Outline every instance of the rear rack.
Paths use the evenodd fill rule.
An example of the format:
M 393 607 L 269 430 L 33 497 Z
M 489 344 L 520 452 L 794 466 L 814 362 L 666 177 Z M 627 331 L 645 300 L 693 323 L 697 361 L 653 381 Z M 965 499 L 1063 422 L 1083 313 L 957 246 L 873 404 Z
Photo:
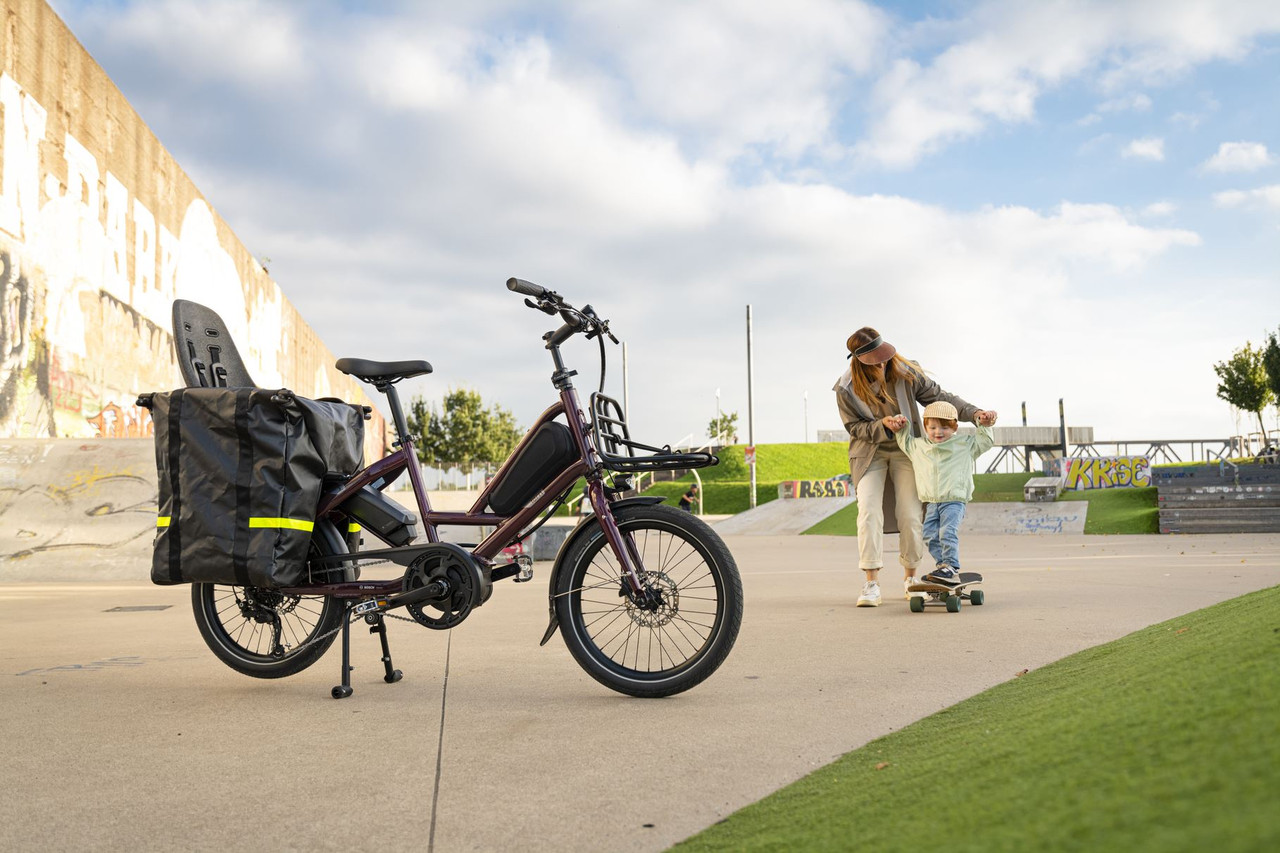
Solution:
M 669 445 L 659 448 L 631 440 L 622 407 L 615 399 L 596 391 L 590 398 L 593 433 L 598 453 L 605 468 L 623 473 L 698 468 L 718 465 L 718 458 L 713 454 L 697 452 L 682 453 L 673 451 Z M 649 455 L 636 456 L 637 449 Z

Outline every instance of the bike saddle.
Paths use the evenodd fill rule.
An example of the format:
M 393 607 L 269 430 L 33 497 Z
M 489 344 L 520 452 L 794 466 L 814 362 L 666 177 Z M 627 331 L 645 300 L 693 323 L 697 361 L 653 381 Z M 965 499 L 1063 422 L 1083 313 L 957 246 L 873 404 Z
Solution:
M 340 372 L 373 384 L 391 383 L 404 379 L 431 373 L 434 369 L 428 362 L 420 360 L 385 362 L 354 358 L 341 358 L 334 364 Z

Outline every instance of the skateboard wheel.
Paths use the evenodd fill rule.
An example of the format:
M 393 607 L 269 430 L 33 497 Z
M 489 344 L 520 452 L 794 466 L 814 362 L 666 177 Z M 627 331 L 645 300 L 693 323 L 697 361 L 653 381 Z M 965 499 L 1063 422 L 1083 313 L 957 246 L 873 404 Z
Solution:
M 971 603 L 976 606 L 981 606 L 984 602 L 985 598 L 983 590 L 979 589 L 975 589 L 970 594 Z
M 948 612 L 956 613 L 960 611 L 961 603 L 960 597 L 956 595 L 949 595 L 946 600 L 946 605 Z
M 917 596 L 912 596 L 909 601 L 909 607 L 911 612 L 923 612 L 925 608 L 925 602 L 923 597 Z

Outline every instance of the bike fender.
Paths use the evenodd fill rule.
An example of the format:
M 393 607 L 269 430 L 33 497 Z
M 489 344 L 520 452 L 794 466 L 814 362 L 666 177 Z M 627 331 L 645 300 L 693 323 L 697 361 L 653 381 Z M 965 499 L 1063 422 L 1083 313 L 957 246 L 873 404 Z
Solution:
M 588 533 L 590 528 L 599 526 L 594 515 L 580 521 L 565 539 L 557 553 L 551 572 L 549 587 L 549 624 L 539 645 L 544 646 L 558 629 L 558 621 L 555 610 L 555 589 L 564 558 L 577 540 Z M 632 506 L 645 506 L 663 503 L 666 498 L 654 496 L 638 496 L 620 500 L 610 504 L 611 510 L 617 510 Z

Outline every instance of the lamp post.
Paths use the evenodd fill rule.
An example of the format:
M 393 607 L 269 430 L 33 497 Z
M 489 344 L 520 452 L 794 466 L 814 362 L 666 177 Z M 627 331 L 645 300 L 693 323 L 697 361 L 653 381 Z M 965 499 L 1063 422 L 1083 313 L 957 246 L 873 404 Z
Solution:
M 748 437 L 749 455 L 748 462 L 750 477 L 749 507 L 753 509 L 757 506 L 754 430 L 753 373 L 752 330 L 752 308 L 749 303 L 746 307 L 747 333 L 747 375 L 748 397 Z
M 809 436 L 807 422 L 807 390 L 805 390 L 803 394 L 804 406 L 804 442 L 809 443 Z

